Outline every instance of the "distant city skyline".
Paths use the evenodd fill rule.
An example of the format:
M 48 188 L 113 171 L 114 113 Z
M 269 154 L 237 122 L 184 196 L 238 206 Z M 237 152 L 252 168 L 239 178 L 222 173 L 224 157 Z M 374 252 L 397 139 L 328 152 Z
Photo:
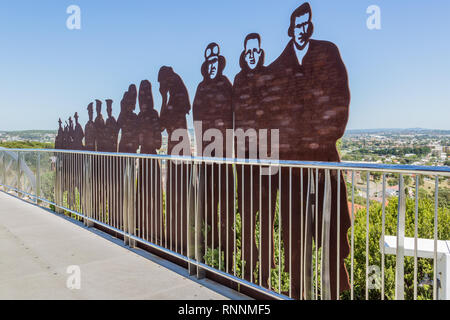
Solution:
M 118 2 L 77 0 L 56 2 L 48 0 L 38 2 L 19 0 L 10 3 L 0 3 L 0 35 L 2 39 L 0 86 L 2 90 L 0 101 L 0 131 L 33 130 L 57 130 L 59 116 L 64 120 L 78 111 L 82 125 L 87 121 L 87 105 L 96 99 L 114 99 L 113 114 L 117 117 L 120 110 L 120 99 L 130 83 L 138 85 L 142 79 L 151 80 L 156 111 L 160 109 L 161 101 L 157 76 L 159 68 L 164 65 L 172 66 L 185 82 L 192 102 L 201 77 L 200 70 L 206 45 L 213 41 L 219 43 L 228 63 L 224 73 L 232 81 L 240 69 L 238 61 L 247 33 L 258 32 L 262 37 L 262 46 L 266 53 L 266 66 L 274 61 L 283 50 L 288 40 L 287 30 L 291 12 L 305 1 L 287 0 L 282 2 L 255 0 L 214 3 L 203 0 L 192 2 L 169 0 L 162 2 L 139 0 L 128 2 Z M 450 44 L 448 39 L 450 3 L 446 0 L 397 2 L 386 0 L 356 0 L 341 2 L 329 0 L 311 0 L 315 30 L 313 38 L 334 42 L 339 48 L 349 74 L 352 99 L 347 130 L 394 128 L 418 128 L 450 130 Z M 68 15 L 65 9 L 74 4 L 81 8 L 81 30 L 70 30 L 65 26 Z M 369 16 L 366 11 L 372 4 L 381 8 L 381 30 L 369 30 L 365 24 Z M 188 119 L 192 128 L 192 111 Z M 106 103 L 102 113 L 106 115 Z

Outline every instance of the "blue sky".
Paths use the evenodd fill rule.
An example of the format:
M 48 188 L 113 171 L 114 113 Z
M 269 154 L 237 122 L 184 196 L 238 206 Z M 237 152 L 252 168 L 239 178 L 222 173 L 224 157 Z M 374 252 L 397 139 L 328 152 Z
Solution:
M 194 0 L 190 1 L 174 0 L 157 1 L 147 0 L 114 1 L 98 0 L 47 0 L 35 1 L 16 0 L 0 3 L 0 89 L 0 130 L 39 129 L 56 129 L 58 117 L 67 118 L 77 111 L 83 124 L 87 119 L 86 105 L 95 99 L 114 99 L 114 114 L 118 116 L 120 99 L 130 83 L 138 85 L 143 78 L 152 81 L 155 104 L 158 110 L 161 102 L 157 77 L 158 69 L 164 65 L 171 66 L 183 78 L 193 101 L 196 88 L 201 79 L 200 69 L 206 44 L 215 41 L 221 45 L 222 53 L 227 59 L 227 66 L 224 73 L 232 80 L 239 71 L 238 60 L 246 33 L 255 32 L 261 33 L 267 64 L 277 58 L 289 40 L 287 35 L 290 13 L 304 1 L 292 0 L 238 0 L 218 1 Z M 338 45 L 349 73 L 352 101 L 348 129 L 410 127 L 450 129 L 450 2 L 446 0 L 417 1 L 397 0 L 311 0 L 315 30 L 314 38 L 332 41 Z M 374 4 L 381 8 L 382 30 L 371 31 L 366 27 L 367 7 Z M 81 30 L 66 29 L 67 7 L 74 4 L 81 8 Z

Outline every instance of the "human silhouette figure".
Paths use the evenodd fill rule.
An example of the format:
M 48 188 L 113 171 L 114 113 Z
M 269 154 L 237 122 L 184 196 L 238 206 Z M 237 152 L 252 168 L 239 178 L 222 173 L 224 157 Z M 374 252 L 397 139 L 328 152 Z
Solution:
M 82 150 L 84 149 L 83 146 L 84 132 L 82 127 L 78 121 L 79 119 L 78 113 L 75 113 L 74 116 L 75 122 L 75 126 L 73 138 L 73 146 L 74 150 Z
M 90 151 L 96 151 L 96 128 L 93 119 L 93 103 L 90 103 L 87 108 L 89 117 L 89 119 L 86 125 L 85 126 L 85 150 Z
M 139 146 L 139 135 L 137 130 L 138 122 L 137 116 L 134 112 L 136 107 L 137 95 L 137 90 L 135 85 L 131 84 L 121 100 L 121 111 L 118 120 L 118 125 L 121 131 L 121 138 L 119 144 L 119 153 L 136 153 Z M 126 183 L 135 179 L 134 170 L 134 163 L 128 159 L 121 157 L 119 165 L 119 196 L 122 200 L 121 214 L 119 216 L 121 220 L 120 222 L 127 233 L 135 234 L 136 230 L 133 213 L 135 204 L 134 200 L 135 196 L 135 193 L 130 194 L 128 188 L 126 187 Z M 134 241 L 129 241 L 129 239 L 125 239 L 125 242 L 134 245 Z
M 105 128 L 105 151 L 110 152 L 117 152 L 118 144 L 118 134 L 120 129 L 116 120 L 113 116 L 112 113 L 112 108 L 113 100 L 109 99 L 106 100 L 107 106 L 107 111 L 108 117 L 106 121 Z
M 203 80 L 198 86 L 193 105 L 193 113 L 194 121 L 201 124 L 202 129 L 198 137 L 196 131 L 197 152 L 199 156 L 224 158 L 228 155 L 232 155 L 232 151 L 226 146 L 227 130 L 233 129 L 232 94 L 232 84 L 223 74 L 226 64 L 226 60 L 220 53 L 220 47 L 215 43 L 210 43 L 206 48 L 204 56 L 205 60 L 201 68 Z M 201 168 L 202 174 L 206 171 L 205 178 L 206 188 L 205 203 L 206 211 L 205 218 L 207 245 L 211 250 L 220 247 L 220 251 L 225 253 L 224 270 L 231 270 L 234 250 L 234 209 L 233 170 L 231 165 L 219 165 L 205 165 Z M 219 147 L 210 152 L 207 148 L 211 143 L 206 141 L 205 137 L 212 130 L 217 130 L 224 139 Z
M 118 209 L 118 203 L 116 194 L 118 193 L 119 189 L 118 185 L 120 181 L 116 175 L 120 163 L 117 157 L 107 157 L 106 166 L 107 170 L 110 174 L 106 176 L 106 181 L 108 212 L 109 221 L 115 226 L 117 225 Z M 118 153 L 118 138 L 119 128 L 116 120 L 112 114 L 112 108 L 113 100 L 108 99 L 106 100 L 108 118 L 106 119 L 104 131 L 105 133 L 104 138 L 104 144 L 103 148 L 105 152 L 114 153 Z
M 71 117 L 69 117 L 68 122 L 69 120 L 68 131 L 68 148 L 73 150 L 74 148 L 74 128 L 73 121 Z
M 291 38 L 282 54 L 268 67 L 271 78 L 268 84 L 271 92 L 266 92 L 264 99 L 270 103 L 265 104 L 266 112 L 270 115 L 263 120 L 280 129 L 280 160 L 287 160 L 341 162 L 336 146 L 337 140 L 343 136 L 348 119 L 350 98 L 347 72 L 337 47 L 331 42 L 310 39 L 313 33 L 312 12 L 309 3 L 304 3 L 292 13 L 288 34 Z M 320 169 L 317 181 L 316 175 L 307 170 L 293 169 L 291 187 L 289 169 L 282 169 L 281 187 L 281 202 L 282 237 L 284 240 L 284 253 L 292 252 L 292 256 L 285 253 L 285 270 L 291 270 L 291 284 L 294 297 L 300 298 L 300 275 L 305 272 L 301 269 L 300 258 L 301 246 L 306 244 L 300 238 L 300 234 L 308 232 L 308 229 L 300 230 L 301 221 L 306 222 L 305 214 L 310 209 L 306 206 L 307 200 L 302 202 L 299 198 L 289 196 L 301 193 L 301 180 L 303 176 L 303 200 L 312 195 L 307 193 L 310 182 L 318 182 L 318 189 L 314 191 L 318 197 L 319 202 L 314 204 L 318 212 L 318 219 L 314 221 L 314 226 L 318 225 L 317 244 L 321 246 L 322 215 L 325 173 Z M 344 262 L 349 253 L 347 234 L 350 224 L 350 215 L 348 211 L 345 180 L 341 174 L 340 203 L 340 221 L 337 221 L 337 185 L 338 177 L 336 171 L 331 171 L 331 225 L 329 246 L 330 254 L 331 299 L 336 299 L 337 277 L 337 229 L 340 228 L 340 290 L 344 291 L 350 288 Z M 306 229 L 312 227 L 311 219 L 309 219 Z M 288 223 L 292 209 L 292 225 Z M 292 241 L 286 241 L 292 234 Z
M 235 77 L 233 87 L 233 107 L 235 119 L 236 157 L 242 159 L 260 159 L 260 153 L 258 141 L 259 130 L 268 128 L 267 123 L 261 121 L 265 112 L 262 100 L 263 94 L 267 89 L 264 82 L 268 74 L 264 65 L 265 53 L 261 46 L 261 36 L 256 33 L 251 33 L 244 39 L 244 49 L 240 57 L 240 64 L 241 70 Z M 260 168 L 256 166 L 238 165 L 236 169 L 237 173 L 238 207 L 242 217 L 242 254 L 246 263 L 243 268 L 244 278 L 249 281 L 254 279 L 251 275 L 251 271 L 256 269 L 256 264 L 261 256 L 262 284 L 267 287 L 270 270 L 270 264 L 274 266 L 273 259 L 269 259 L 269 244 L 273 239 L 273 213 L 269 211 L 268 198 L 268 175 L 261 175 Z M 261 255 L 258 252 L 255 233 L 257 222 L 261 222 Z M 260 211 L 260 191 L 261 190 L 262 207 Z M 268 214 L 272 214 L 270 219 Z
M 70 147 L 70 140 L 69 129 L 69 125 L 66 120 L 63 132 L 63 149 L 69 149 Z
M 90 156 L 89 159 L 90 168 L 92 176 L 87 182 L 89 183 L 90 187 L 90 192 L 89 196 L 92 201 L 89 208 L 89 213 L 93 218 L 97 218 L 98 208 L 98 202 L 96 194 L 97 170 L 97 164 L 95 156 Z M 93 103 L 89 103 L 88 107 L 87 107 L 89 119 L 85 126 L 85 150 L 95 152 L 96 150 L 96 143 L 97 137 L 96 128 L 95 124 L 93 120 Z
M 158 160 L 144 159 L 139 159 L 140 171 L 138 192 L 142 195 L 140 199 L 141 211 L 141 225 L 144 226 L 143 230 L 143 236 L 154 237 L 150 240 L 159 244 L 162 239 L 161 235 L 163 219 L 160 203 L 161 194 L 160 190 L 161 180 L 160 164 Z M 140 110 L 138 117 L 138 128 L 140 149 L 142 154 L 156 155 L 162 144 L 162 138 L 158 112 L 154 108 L 154 106 L 151 83 L 147 80 L 143 80 L 140 84 L 138 97 Z
M 94 122 L 96 131 L 96 147 L 97 151 L 104 152 L 106 152 L 108 148 L 108 139 L 106 136 L 106 125 L 103 117 L 101 111 L 102 113 L 102 101 L 98 100 L 96 100 L 96 118 Z
M 83 163 L 82 156 L 78 154 L 73 154 L 74 169 L 75 173 L 73 178 L 75 187 L 78 191 L 80 200 L 79 202 L 80 208 L 82 201 L 84 195 L 83 182 L 81 175 L 79 174 L 83 167 Z M 72 150 L 84 150 L 83 144 L 84 132 L 82 127 L 78 121 L 79 119 L 78 113 L 74 114 L 75 123 L 75 127 L 73 133 Z
M 107 216 L 106 185 L 105 187 L 106 177 L 105 169 L 106 163 L 106 157 L 98 154 L 95 158 L 96 162 L 96 176 L 97 180 L 96 187 L 97 185 L 98 205 L 99 205 L 98 212 L 101 216 L 102 222 L 106 222 Z M 108 138 L 106 136 L 106 125 L 104 119 L 102 115 L 102 101 L 96 99 L 96 117 L 94 122 L 96 133 L 96 150 L 99 152 L 106 152 L 108 148 L 107 141 L 108 143 Z
M 160 115 L 160 120 L 161 130 L 166 130 L 168 135 L 168 155 L 181 156 L 191 156 L 191 151 L 190 140 L 187 125 L 186 117 L 189 113 L 191 108 L 188 92 L 180 76 L 174 72 L 171 67 L 164 66 L 159 69 L 158 80 L 160 84 L 160 91 L 162 98 L 162 103 Z M 167 246 L 171 249 L 185 255 L 187 254 L 187 211 L 188 177 L 190 176 L 190 172 L 186 164 L 182 162 L 172 161 L 167 161 L 166 172 L 166 234 Z M 174 148 L 181 144 L 185 146 L 178 151 Z
M 137 95 L 137 91 L 136 86 L 133 84 L 129 86 L 129 90 L 125 93 L 121 102 L 121 111 L 118 120 L 118 125 L 121 131 L 121 139 L 119 145 L 119 152 L 126 153 L 136 153 L 138 149 L 139 145 L 139 136 L 136 129 L 137 128 L 138 120 L 137 116 L 134 112 L 136 107 Z
M 64 131 L 62 126 L 62 122 L 60 118 L 58 121 L 59 125 L 58 132 L 55 139 L 55 149 L 58 150 L 62 149 L 63 147 L 63 137 Z

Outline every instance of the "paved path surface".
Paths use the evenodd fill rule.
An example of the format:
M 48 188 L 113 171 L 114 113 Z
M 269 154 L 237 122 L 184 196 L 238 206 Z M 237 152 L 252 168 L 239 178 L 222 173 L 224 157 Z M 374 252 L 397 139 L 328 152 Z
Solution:
M 139 250 L 129 250 L 121 245 L 121 242 L 96 230 L 86 229 L 82 226 L 48 211 L 1 192 L 0 193 L 0 299 L 56 299 L 60 300 L 103 299 L 111 300 L 122 299 L 146 299 L 157 300 L 166 299 L 170 300 L 189 299 L 200 300 L 246 299 L 242 295 L 208 280 L 198 281 L 189 277 L 186 270 L 159 258 Z M 68 290 L 66 283 L 69 276 L 67 268 L 74 265 L 81 268 L 81 290 Z

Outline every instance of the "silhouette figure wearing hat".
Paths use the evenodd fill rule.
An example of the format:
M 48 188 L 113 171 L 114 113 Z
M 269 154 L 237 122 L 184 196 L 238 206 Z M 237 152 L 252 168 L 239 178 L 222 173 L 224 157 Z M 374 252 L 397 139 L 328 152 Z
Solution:
M 73 149 L 76 150 L 83 150 L 83 146 L 84 132 L 82 127 L 78 121 L 79 119 L 78 113 L 75 113 L 74 116 L 75 122 L 75 126 L 73 138 Z
M 69 117 L 68 134 L 68 148 L 74 150 L 74 144 L 73 146 L 74 136 L 74 128 L 73 121 L 71 117 Z
M 93 103 L 90 103 L 87 108 L 89 117 L 89 121 L 86 123 L 85 128 L 85 150 L 90 151 L 96 151 L 96 129 L 95 125 L 93 121 Z
M 118 144 L 118 135 L 120 128 L 119 128 L 116 120 L 112 114 L 112 108 L 113 100 L 109 99 L 107 99 L 106 101 L 105 99 L 107 106 L 107 113 L 108 117 L 106 121 L 105 128 L 105 151 L 110 152 L 117 152 Z
M 97 151 L 103 152 L 107 151 L 108 147 L 108 139 L 106 136 L 106 125 L 103 117 L 101 111 L 102 113 L 102 101 L 98 100 L 96 100 L 96 111 L 97 115 L 96 118 L 94 122 L 96 131 L 96 147 Z
M 226 59 L 220 53 L 220 46 L 215 43 L 210 43 L 207 47 L 204 54 L 205 61 L 200 69 L 204 80 L 198 85 L 193 104 L 193 115 L 194 121 L 201 124 L 201 130 L 196 130 L 197 152 L 199 156 L 224 158 L 228 155 L 232 156 L 232 150 L 227 149 L 226 139 L 228 130 L 233 128 L 232 95 L 232 85 L 228 78 L 222 74 L 226 64 Z M 206 197 L 206 215 L 205 220 L 207 228 L 207 244 L 210 249 L 214 249 L 220 247 L 220 251 L 225 253 L 225 270 L 230 270 L 232 266 L 232 255 L 234 251 L 233 231 L 234 223 L 234 193 L 231 186 L 234 186 L 232 166 L 228 165 L 217 165 L 212 167 L 207 165 L 205 179 L 207 192 Z M 220 132 L 223 138 L 222 144 L 215 141 L 219 147 L 210 151 L 208 147 L 211 143 L 206 135 L 212 130 Z M 220 225 L 217 209 L 220 202 Z M 206 168 L 200 169 L 203 175 Z M 222 178 L 219 184 L 219 171 Z M 229 189 L 227 193 L 227 185 Z
M 58 124 L 59 122 L 59 127 L 58 132 L 55 139 L 55 149 L 58 150 L 62 149 L 63 147 L 63 137 L 64 131 L 62 126 L 62 122 L 60 118 L 59 117 Z

